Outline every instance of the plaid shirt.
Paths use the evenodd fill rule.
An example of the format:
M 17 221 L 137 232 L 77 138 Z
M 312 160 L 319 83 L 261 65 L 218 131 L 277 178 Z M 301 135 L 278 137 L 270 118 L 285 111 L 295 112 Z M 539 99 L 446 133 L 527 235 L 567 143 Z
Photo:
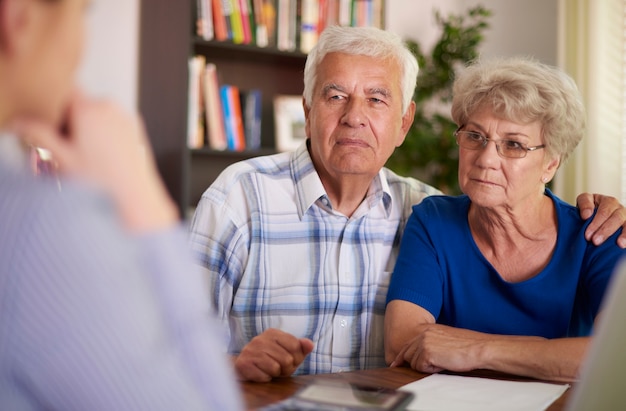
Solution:
M 365 199 L 349 218 L 333 209 L 304 143 L 297 151 L 251 159 L 229 166 L 202 196 L 191 223 L 190 242 L 192 249 L 208 273 L 212 301 L 229 337 L 229 352 L 236 355 L 255 336 L 270 328 L 277 328 L 299 337 L 307 337 L 315 343 L 315 348 L 295 373 L 300 374 L 336 372 L 384 366 L 383 321 L 387 288 L 397 255 L 401 234 L 413 204 L 438 191 L 416 180 L 400 177 L 384 167 L 373 181 Z

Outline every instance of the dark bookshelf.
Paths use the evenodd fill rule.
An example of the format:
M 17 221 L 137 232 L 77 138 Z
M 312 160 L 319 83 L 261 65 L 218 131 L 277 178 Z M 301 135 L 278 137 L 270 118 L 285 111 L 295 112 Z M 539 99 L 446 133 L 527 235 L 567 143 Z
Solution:
M 188 208 L 195 206 L 202 193 L 214 180 L 221 171 L 230 164 L 247 158 L 274 153 L 274 134 L 273 97 L 278 94 L 301 95 L 303 87 L 303 72 L 306 56 L 299 52 L 288 52 L 270 48 L 261 48 L 251 45 L 239 45 L 229 42 L 207 41 L 197 38 L 194 34 L 196 0 L 179 1 L 165 0 L 143 0 L 141 4 L 139 80 L 139 109 L 145 121 L 159 170 L 171 195 L 177 203 L 184 217 Z M 216 64 L 220 84 L 235 84 L 242 90 L 258 88 L 262 93 L 261 149 L 241 152 L 215 151 L 205 148 L 192 150 L 187 147 L 188 59 L 195 54 L 205 55 L 207 61 Z

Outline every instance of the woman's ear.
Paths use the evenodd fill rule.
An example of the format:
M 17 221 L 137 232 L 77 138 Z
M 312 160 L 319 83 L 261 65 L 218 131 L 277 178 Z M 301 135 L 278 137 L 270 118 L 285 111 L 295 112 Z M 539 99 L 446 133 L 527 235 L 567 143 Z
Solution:
M 560 164 L 560 158 L 561 157 L 557 156 L 551 160 L 547 163 L 546 168 L 544 172 L 544 174 L 542 178 L 542 182 L 546 183 L 551 180 L 554 176 Z

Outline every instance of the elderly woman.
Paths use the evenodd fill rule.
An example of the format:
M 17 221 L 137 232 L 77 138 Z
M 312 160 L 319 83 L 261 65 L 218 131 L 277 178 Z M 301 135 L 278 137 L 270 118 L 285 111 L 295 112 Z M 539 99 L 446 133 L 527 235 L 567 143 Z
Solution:
M 626 253 L 618 247 L 614 237 L 597 247 L 586 240 L 583 234 L 588 223 L 581 218 L 576 208 L 559 199 L 545 186 L 580 141 L 584 132 L 584 109 L 574 82 L 560 70 L 530 60 L 517 58 L 474 63 L 455 80 L 452 116 L 459 127 L 455 134 L 459 149 L 459 182 L 464 195 L 456 197 L 439 196 L 428 198 L 414 208 L 406 228 L 390 286 L 385 321 L 385 360 L 393 366 L 407 363 L 417 371 L 428 372 L 486 369 L 550 380 L 572 380 L 576 377 L 590 339 L 591 328 L 598 315 L 604 293 L 616 262 Z

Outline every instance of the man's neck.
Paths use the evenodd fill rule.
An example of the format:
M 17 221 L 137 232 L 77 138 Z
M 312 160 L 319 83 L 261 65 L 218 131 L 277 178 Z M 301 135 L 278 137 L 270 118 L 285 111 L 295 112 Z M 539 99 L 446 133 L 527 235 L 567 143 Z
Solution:
M 353 214 L 366 197 L 370 186 L 373 180 L 371 176 L 355 175 L 348 175 L 337 178 L 332 178 L 320 176 L 324 187 L 334 210 L 335 210 L 349 217 Z

